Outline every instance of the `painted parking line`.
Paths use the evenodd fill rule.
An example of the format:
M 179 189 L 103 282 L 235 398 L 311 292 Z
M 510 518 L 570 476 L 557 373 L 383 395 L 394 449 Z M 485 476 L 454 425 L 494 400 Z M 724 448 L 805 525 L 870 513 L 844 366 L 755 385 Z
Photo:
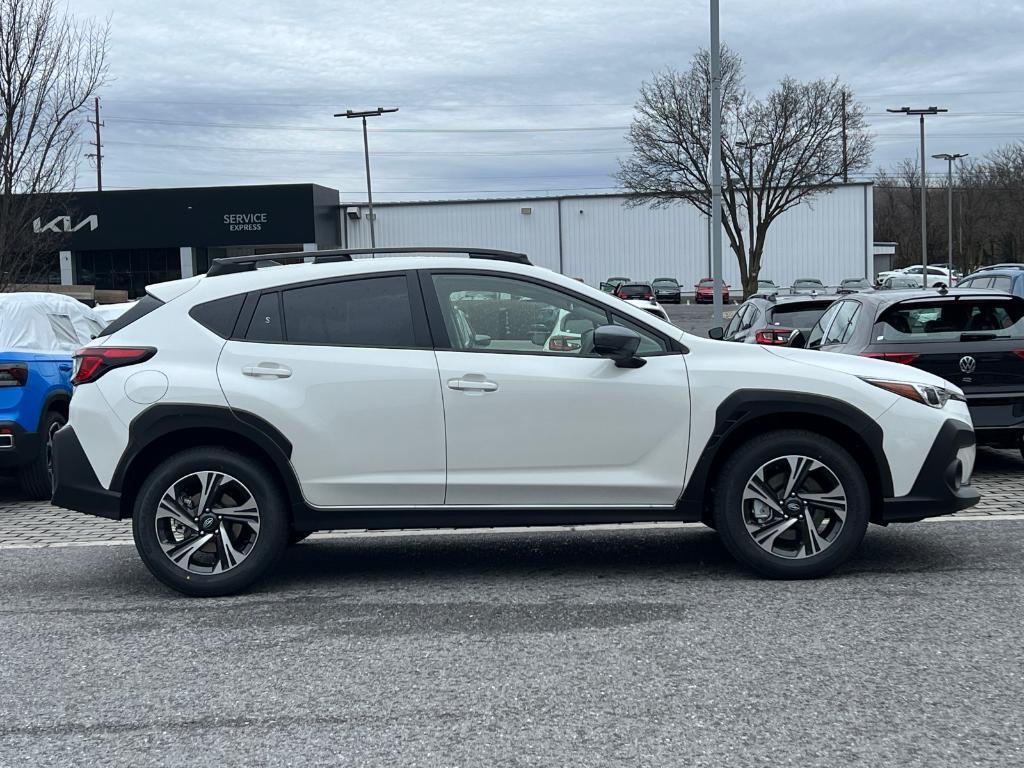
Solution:
M 591 532 L 699 528 L 705 527 L 701 522 L 671 522 L 605 524 L 560 526 L 525 526 L 494 528 L 487 527 L 444 529 L 405 529 L 388 531 L 372 530 L 345 530 L 321 532 L 312 535 L 308 541 L 361 538 L 433 537 L 499 534 L 505 535 L 562 532 Z M 0 543 L 0 550 L 27 549 L 51 549 L 75 547 L 110 546 L 126 546 L 135 544 L 131 538 L 109 540 L 36 543 Z M 1011 521 L 1024 522 L 1024 514 L 987 514 L 983 515 L 951 516 L 928 518 L 923 522 L 936 523 L 952 523 L 1000 522 Z

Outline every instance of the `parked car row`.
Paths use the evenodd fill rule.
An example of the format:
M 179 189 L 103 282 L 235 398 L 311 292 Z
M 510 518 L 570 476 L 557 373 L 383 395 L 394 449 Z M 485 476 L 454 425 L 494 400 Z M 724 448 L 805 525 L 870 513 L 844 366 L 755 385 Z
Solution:
M 876 284 L 882 286 L 891 278 L 910 278 L 914 279 L 914 284 L 906 287 L 955 287 L 963 275 L 949 265 L 935 265 L 929 264 L 927 268 L 927 285 L 925 286 L 925 269 L 923 265 L 918 264 L 902 268 L 879 272 L 876 278 Z M 902 283 L 885 286 L 890 288 L 904 287 Z

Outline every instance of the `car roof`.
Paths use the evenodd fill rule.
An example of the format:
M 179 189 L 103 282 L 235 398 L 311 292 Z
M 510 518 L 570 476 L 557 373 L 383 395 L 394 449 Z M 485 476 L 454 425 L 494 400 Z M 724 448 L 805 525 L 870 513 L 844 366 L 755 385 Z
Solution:
M 880 307 L 910 300 L 939 300 L 946 299 L 953 300 L 964 297 L 987 298 L 994 298 L 1004 297 L 1009 299 L 1016 298 L 1004 292 L 988 289 L 958 288 L 947 289 L 942 291 L 936 289 L 908 288 L 891 290 L 875 290 L 866 292 L 847 294 L 842 298 L 872 304 Z
M 994 270 L 1002 270 L 1018 272 L 1024 269 L 1024 263 L 1002 263 L 998 264 L 979 267 L 973 274 L 977 274 L 979 272 L 986 272 Z

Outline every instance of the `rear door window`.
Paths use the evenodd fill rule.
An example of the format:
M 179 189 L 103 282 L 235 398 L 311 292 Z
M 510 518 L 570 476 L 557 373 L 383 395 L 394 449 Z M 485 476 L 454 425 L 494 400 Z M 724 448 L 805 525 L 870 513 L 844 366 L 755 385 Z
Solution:
M 902 302 L 887 309 L 878 319 L 873 334 L 876 341 L 901 342 L 958 341 L 962 334 L 979 334 L 993 338 L 1024 338 L 1024 300 L 1009 296 L 1005 298 L 991 298 L 935 300 L 920 302 Z
M 418 346 L 415 337 L 407 277 L 403 274 L 347 280 L 293 288 L 281 291 L 285 339 L 288 343 L 365 347 L 402 348 Z

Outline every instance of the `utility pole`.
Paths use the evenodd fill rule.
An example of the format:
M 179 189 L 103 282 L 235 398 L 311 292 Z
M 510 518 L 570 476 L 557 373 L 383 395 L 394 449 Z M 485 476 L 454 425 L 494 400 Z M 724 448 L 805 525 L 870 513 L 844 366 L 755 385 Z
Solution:
M 95 159 L 96 167 L 97 187 L 97 191 L 102 191 L 102 160 L 103 156 L 101 138 L 101 128 L 104 124 L 100 120 L 100 114 L 99 97 L 94 97 L 94 120 L 87 120 L 88 123 L 94 126 L 95 130 L 95 141 L 89 143 L 95 147 L 95 153 L 86 154 L 87 157 Z
M 932 155 L 933 159 L 941 159 L 948 161 L 948 266 L 952 278 L 953 262 L 953 176 L 952 174 L 953 164 L 955 160 L 968 156 L 968 153 L 958 153 L 956 154 L 944 153 Z
M 366 121 L 367 117 L 375 117 L 384 114 L 398 112 L 399 108 L 387 108 L 379 107 L 373 110 L 363 111 L 347 110 L 343 113 L 336 113 L 334 117 L 361 118 L 364 148 L 365 167 L 368 203 L 368 215 L 370 227 L 370 242 L 371 248 L 375 248 L 375 215 L 373 210 L 372 189 L 369 157 L 367 125 Z
M 710 5 L 711 12 L 710 27 L 711 103 L 710 107 L 711 133 L 710 163 L 711 167 L 711 243 L 713 294 L 713 326 L 723 326 L 722 290 L 723 286 L 722 271 L 722 231 L 721 138 L 721 68 L 719 30 L 719 0 L 711 0 Z
M 922 249 L 922 287 L 928 288 L 928 276 L 927 269 L 928 263 L 927 240 L 927 192 L 926 165 L 925 136 L 925 116 L 948 112 L 948 109 L 932 106 L 925 108 L 911 108 L 906 106 L 896 109 L 887 109 L 887 112 L 916 116 L 920 117 L 920 147 L 921 169 L 921 227 Z
M 844 86 L 841 92 L 842 120 L 841 124 L 842 138 L 842 160 L 843 182 L 848 184 L 848 148 L 847 139 L 848 135 L 847 124 L 847 92 Z

